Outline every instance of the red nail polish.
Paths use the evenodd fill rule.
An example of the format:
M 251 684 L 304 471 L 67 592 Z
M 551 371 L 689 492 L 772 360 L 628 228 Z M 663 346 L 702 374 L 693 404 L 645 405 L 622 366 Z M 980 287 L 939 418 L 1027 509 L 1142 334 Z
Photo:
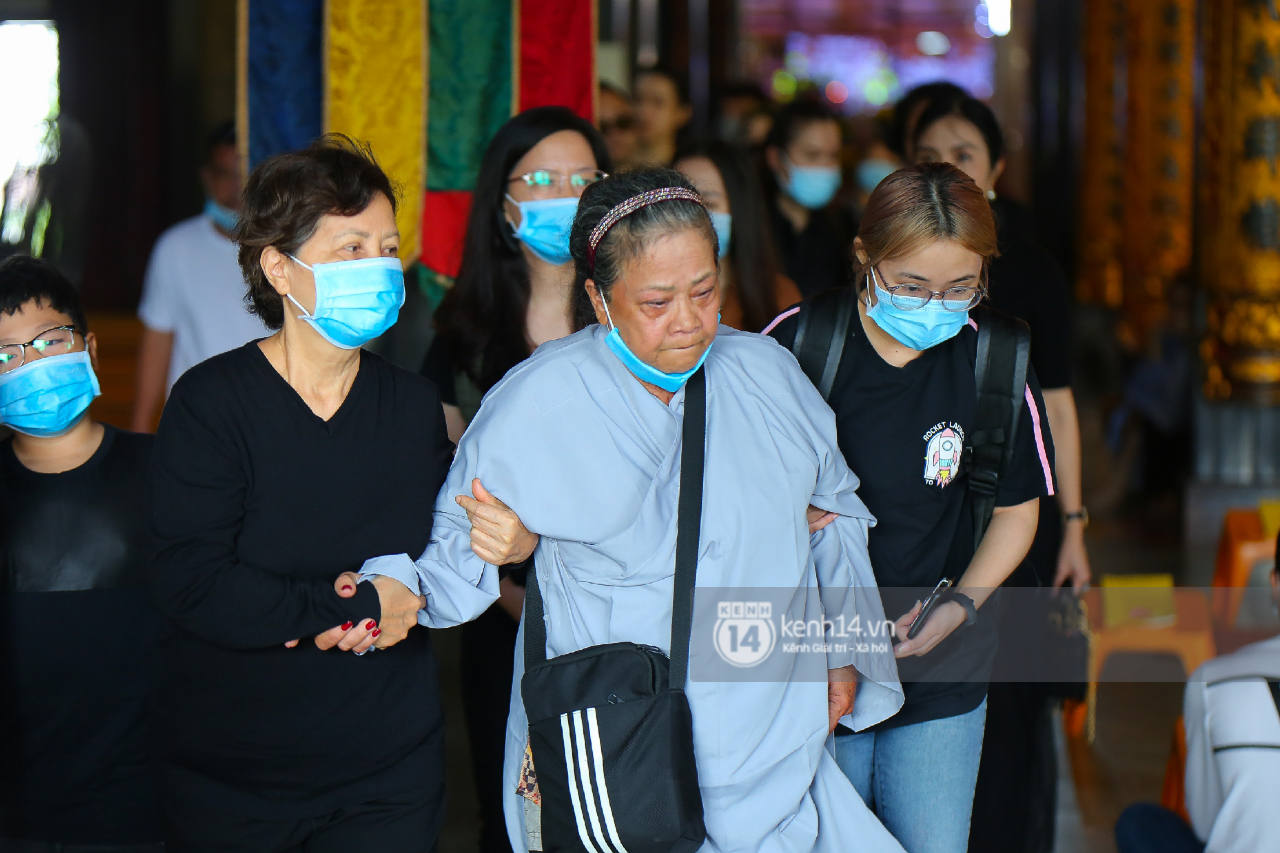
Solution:
M 376 628 L 376 623 L 374 620 L 370 620 L 366 623 L 365 628 L 370 630 Z
M 350 621 L 343 623 L 339 630 L 347 631 L 352 628 L 354 623 Z
M 371 634 L 372 638 L 376 638 L 382 633 L 380 629 L 374 629 Z

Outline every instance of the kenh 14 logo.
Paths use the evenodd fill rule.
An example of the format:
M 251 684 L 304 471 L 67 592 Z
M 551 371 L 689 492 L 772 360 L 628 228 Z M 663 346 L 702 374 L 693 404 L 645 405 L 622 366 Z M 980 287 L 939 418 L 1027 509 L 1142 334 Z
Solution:
M 772 607 L 770 602 L 718 602 L 718 617 L 713 630 L 714 646 L 720 657 L 732 666 L 743 667 L 755 666 L 767 658 L 776 644 L 777 634 L 772 619 Z

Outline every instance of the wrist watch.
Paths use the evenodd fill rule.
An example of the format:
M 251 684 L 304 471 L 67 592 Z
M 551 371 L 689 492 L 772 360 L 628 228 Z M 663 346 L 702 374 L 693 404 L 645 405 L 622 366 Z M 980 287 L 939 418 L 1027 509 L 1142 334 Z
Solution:
M 975 604 L 972 599 L 963 593 L 952 591 L 947 594 L 947 600 L 952 601 L 960 605 L 965 611 L 965 626 L 971 626 L 977 622 L 977 609 Z
M 1064 514 L 1063 516 L 1064 524 L 1078 519 L 1082 523 L 1082 529 L 1088 528 L 1089 522 L 1089 514 L 1087 508 L 1082 505 L 1078 511 Z

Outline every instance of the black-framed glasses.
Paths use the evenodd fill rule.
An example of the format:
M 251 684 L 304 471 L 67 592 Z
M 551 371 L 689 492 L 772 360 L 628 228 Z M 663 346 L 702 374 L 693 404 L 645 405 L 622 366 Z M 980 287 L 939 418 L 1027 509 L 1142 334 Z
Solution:
M 10 372 L 22 366 L 26 360 L 27 347 L 34 349 L 39 357 L 68 353 L 74 348 L 76 331 L 75 327 L 70 325 L 52 328 L 41 333 L 35 338 L 25 343 L 0 346 L 0 374 Z
M 904 310 L 920 310 L 936 298 L 945 310 L 956 312 L 968 311 L 977 305 L 985 295 L 985 289 L 982 285 L 953 287 L 940 291 L 936 291 L 922 285 L 908 284 L 890 286 L 878 283 L 880 287 L 890 295 L 890 300 L 894 307 Z M 877 270 L 872 269 L 873 276 L 877 275 Z
M 562 190 L 567 187 L 579 193 L 588 186 L 606 177 L 607 173 L 598 169 L 580 170 L 570 173 L 563 173 L 555 170 L 539 169 L 509 179 L 509 183 L 521 181 L 536 194 Z

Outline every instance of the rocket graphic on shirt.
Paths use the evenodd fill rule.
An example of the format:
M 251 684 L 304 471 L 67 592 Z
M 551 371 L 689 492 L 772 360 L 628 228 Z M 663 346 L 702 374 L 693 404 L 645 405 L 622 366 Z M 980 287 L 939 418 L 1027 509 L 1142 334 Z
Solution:
M 964 430 L 959 424 L 952 422 L 940 422 L 929 429 L 923 437 L 926 443 L 924 478 L 926 484 L 944 487 L 958 476 L 964 445 Z

